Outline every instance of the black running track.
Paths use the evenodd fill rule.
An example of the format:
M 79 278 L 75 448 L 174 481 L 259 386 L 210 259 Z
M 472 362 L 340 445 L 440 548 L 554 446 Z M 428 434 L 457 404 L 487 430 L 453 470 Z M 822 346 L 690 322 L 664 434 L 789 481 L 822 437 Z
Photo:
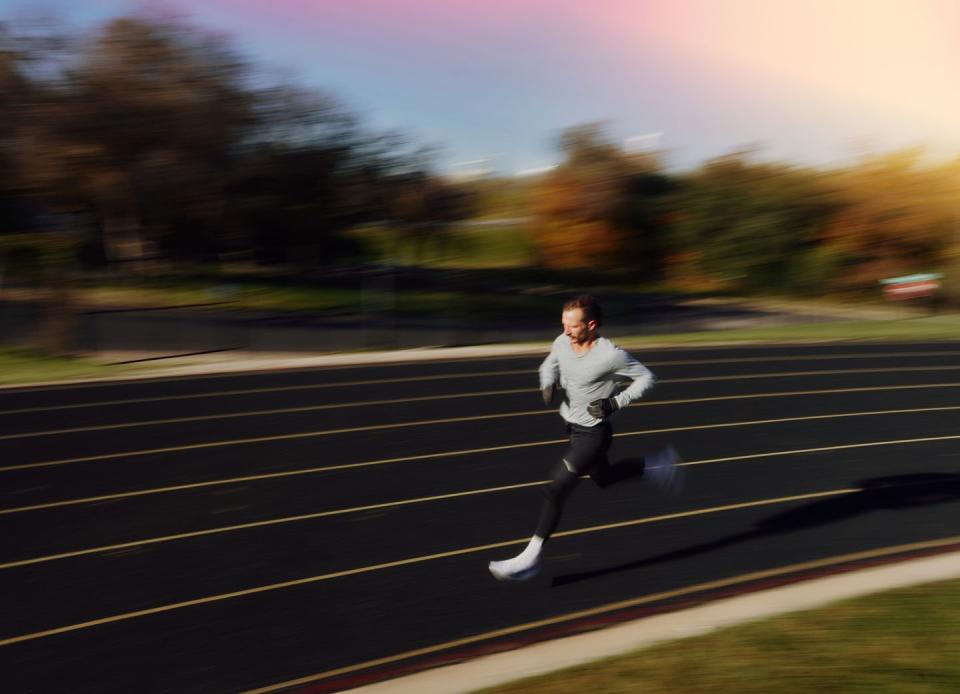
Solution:
M 613 458 L 672 442 L 686 459 L 687 487 L 679 498 L 662 497 L 640 481 L 598 491 L 587 481 L 574 493 L 539 576 L 526 583 L 498 583 L 487 573 L 487 562 L 517 553 L 533 530 L 539 506 L 539 490 L 564 445 L 559 417 L 541 406 L 534 357 L 254 373 L 0 390 L 0 689 L 6 692 L 143 692 L 330 691 L 768 585 L 957 547 L 960 535 L 960 344 L 849 344 L 636 351 L 659 378 L 658 387 L 619 416 Z

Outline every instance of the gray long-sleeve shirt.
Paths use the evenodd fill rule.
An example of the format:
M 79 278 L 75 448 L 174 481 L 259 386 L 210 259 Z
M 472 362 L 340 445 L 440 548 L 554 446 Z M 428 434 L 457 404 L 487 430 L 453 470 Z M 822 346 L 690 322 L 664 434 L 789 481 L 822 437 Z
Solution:
M 566 391 L 566 396 L 560 407 L 560 414 L 566 421 L 584 426 L 594 426 L 601 421 L 587 413 L 587 407 L 593 400 L 615 397 L 620 408 L 639 398 L 656 380 L 652 372 L 627 352 L 606 338 L 599 337 L 590 350 L 581 354 L 574 351 L 568 337 L 561 335 L 554 340 L 550 352 L 539 368 L 541 390 L 551 385 L 558 385 Z M 633 381 L 626 389 L 617 394 L 618 383 Z

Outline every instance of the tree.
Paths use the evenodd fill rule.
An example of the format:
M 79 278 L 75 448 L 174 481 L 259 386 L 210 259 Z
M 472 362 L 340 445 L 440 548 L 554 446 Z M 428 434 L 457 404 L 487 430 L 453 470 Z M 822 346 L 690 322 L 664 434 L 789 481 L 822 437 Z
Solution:
M 845 258 L 845 271 L 833 282 L 837 288 L 845 290 L 875 290 L 878 279 L 900 274 L 931 271 L 956 267 L 951 259 L 960 247 L 960 168 L 957 162 L 936 166 L 921 166 L 922 151 L 910 150 L 868 159 L 845 171 L 836 172 L 830 179 L 838 190 L 842 205 L 823 232 L 825 246 Z
M 415 171 L 396 176 L 392 182 L 393 193 L 390 208 L 391 222 L 399 231 L 413 241 L 416 264 L 422 263 L 426 244 L 444 241 L 451 226 L 456 222 L 469 216 L 475 208 L 475 198 L 467 188 L 441 179 L 425 171 Z
M 534 202 L 535 215 L 534 237 L 546 265 L 557 267 L 629 268 L 647 279 L 657 276 L 661 269 L 665 248 L 663 233 L 670 209 L 669 197 L 674 187 L 672 179 L 661 172 L 657 157 L 648 155 L 630 155 L 612 143 L 598 124 L 590 124 L 566 130 L 558 140 L 565 160 L 541 180 Z
M 55 209 L 84 210 L 93 216 L 104 255 L 111 260 L 137 259 L 145 255 L 144 225 L 147 218 L 162 226 L 184 210 L 216 219 L 222 215 L 225 172 L 229 171 L 236 144 L 250 121 L 250 96 L 243 83 L 248 69 L 228 48 L 224 41 L 184 24 L 139 18 L 123 18 L 108 23 L 92 40 L 77 44 L 63 72 L 35 82 L 34 97 L 28 101 L 20 138 L 31 146 L 21 148 L 20 157 L 26 183 Z
M 834 194 L 818 173 L 784 165 L 751 162 L 746 151 L 709 161 L 699 170 L 684 178 L 677 202 L 677 212 L 672 228 L 678 248 L 687 252 L 696 270 L 732 288 L 787 291 L 793 289 L 815 290 L 834 272 L 836 263 L 819 252 L 820 235 L 827 220 L 837 204 Z
M 564 162 L 544 176 L 534 199 L 534 211 L 536 218 L 533 229 L 533 236 L 546 265 L 553 267 L 587 267 L 612 265 L 621 240 L 620 231 L 614 224 L 614 212 L 621 199 L 625 177 L 629 169 L 626 159 L 616 146 L 609 141 L 599 124 L 589 124 L 565 130 L 558 139 L 558 145 L 564 156 Z

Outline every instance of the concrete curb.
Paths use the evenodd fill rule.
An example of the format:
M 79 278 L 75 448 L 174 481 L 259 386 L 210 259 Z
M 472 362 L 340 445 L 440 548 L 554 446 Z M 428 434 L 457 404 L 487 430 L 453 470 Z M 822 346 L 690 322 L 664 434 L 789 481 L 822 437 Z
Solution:
M 661 643 L 707 633 L 728 627 L 792 612 L 822 607 L 834 602 L 878 592 L 943 580 L 960 578 L 960 551 L 820 578 L 717 601 L 691 608 L 641 619 L 589 633 L 566 637 L 476 659 L 350 690 L 359 694 L 453 694 L 470 692 L 626 653 Z
M 238 352 L 220 353 L 209 355 L 158 356 L 151 353 L 96 354 L 97 359 L 105 362 L 162 360 L 171 365 L 137 373 L 64 380 L 1 384 L 0 390 L 131 381 L 209 375 L 223 375 L 316 368 L 362 366 L 382 364 L 425 362 L 518 356 L 545 355 L 549 348 L 549 341 L 542 344 L 522 345 L 499 345 L 479 347 L 421 348 L 375 352 L 354 352 L 314 355 L 298 353 L 254 353 Z

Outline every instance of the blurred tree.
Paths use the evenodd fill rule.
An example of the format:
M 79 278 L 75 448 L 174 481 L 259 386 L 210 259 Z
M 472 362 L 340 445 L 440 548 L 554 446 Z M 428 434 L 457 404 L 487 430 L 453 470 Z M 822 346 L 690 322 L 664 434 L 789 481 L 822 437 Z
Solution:
M 423 262 L 425 249 L 428 244 L 441 245 L 453 224 L 472 215 L 476 207 L 476 198 L 469 188 L 440 178 L 421 170 L 396 175 L 391 182 L 390 221 L 400 232 L 412 240 L 415 251 L 414 260 L 418 265 Z
M 565 130 L 557 140 L 565 161 L 544 176 L 533 202 L 536 219 L 533 228 L 534 240 L 546 265 L 561 268 L 612 266 L 620 241 L 620 234 L 613 221 L 614 212 L 620 202 L 625 178 L 630 168 L 621 151 L 608 140 L 599 124 L 589 124 Z
M 699 170 L 685 177 L 677 201 L 678 208 L 672 227 L 676 247 L 698 271 L 729 288 L 765 291 L 817 290 L 837 272 L 838 260 L 821 253 L 819 239 L 829 216 L 839 203 L 819 173 L 778 164 L 752 163 L 747 152 L 740 152 L 708 162 Z
M 17 53 L 5 26 L 0 22 L 0 112 L 6 116 L 0 120 L 0 205 L 8 201 L 14 185 L 13 156 L 15 145 L 14 137 L 18 113 L 17 105 L 23 101 L 24 81 L 19 72 Z M 8 221 L 5 215 L 0 218 L 0 224 L 7 225 Z M 4 205 L 0 210 L 6 210 Z M 0 230 L 6 230 L 1 226 Z
M 435 236 L 468 212 L 467 195 L 429 173 L 429 157 L 395 134 L 369 133 L 330 96 L 282 84 L 271 86 L 232 50 L 227 39 L 173 18 L 143 14 L 110 21 L 89 35 L 73 35 L 51 22 L 39 21 L 19 32 L 0 25 L 0 108 L 0 232 L 45 231 L 31 256 L 29 238 L 18 237 L 4 256 L 42 285 L 55 283 L 59 288 L 53 303 L 65 308 L 70 272 L 49 271 L 53 267 L 68 268 L 65 255 L 77 247 L 77 230 L 88 232 L 84 258 L 91 263 L 107 262 L 138 270 L 150 256 L 181 260 L 212 261 L 232 253 L 301 269 L 321 268 L 345 256 L 360 254 L 362 246 L 342 232 L 354 226 L 395 215 L 404 228 Z
M 922 151 L 910 150 L 865 160 L 855 167 L 834 173 L 830 182 L 838 189 L 843 206 L 831 219 L 823 234 L 826 247 L 845 259 L 845 271 L 835 279 L 834 286 L 843 290 L 876 290 L 877 281 L 882 278 L 909 273 L 956 269 L 953 258 L 960 247 L 960 167 L 957 162 L 936 166 L 921 166 Z
M 459 182 L 460 187 L 468 191 L 475 202 L 475 217 L 483 219 L 524 219 L 530 216 L 534 182 L 527 177 L 498 176 L 482 177 Z
M 646 280 L 655 277 L 660 273 L 665 250 L 663 233 L 670 209 L 670 195 L 674 187 L 674 181 L 661 171 L 656 155 L 630 155 L 612 143 L 597 123 L 568 129 L 558 139 L 565 161 L 541 179 L 533 205 L 535 214 L 534 237 L 546 265 L 557 267 L 627 268 Z
M 94 41 L 83 47 L 71 75 L 69 98 L 58 103 L 68 109 L 69 125 L 60 127 L 59 137 L 75 147 L 68 151 L 84 152 L 88 161 L 58 169 L 84 183 L 86 193 L 94 203 L 108 259 L 141 258 L 145 253 L 143 231 L 145 222 L 165 231 L 176 229 L 176 215 L 187 218 L 202 247 L 215 246 L 216 230 L 224 225 L 225 185 L 239 155 L 237 146 L 253 122 L 251 93 L 245 84 L 250 70 L 229 48 L 224 40 L 181 23 L 125 17 L 108 23 Z
M 53 210 L 78 213 L 95 221 L 94 257 L 117 261 L 141 258 L 157 249 L 165 257 L 206 261 L 218 259 L 224 251 L 250 254 L 264 262 L 295 263 L 298 267 L 321 265 L 362 250 L 341 232 L 354 225 L 388 216 L 393 179 L 419 162 L 399 136 L 367 133 L 339 104 L 321 92 L 284 85 L 264 86 L 250 66 L 236 56 L 225 39 L 176 20 L 138 15 L 111 21 L 87 41 L 74 42 L 52 69 L 35 70 L 28 98 L 19 98 L 23 122 L 15 129 L 22 184 Z
M 21 22 L 18 31 L 0 22 L 0 113 L 4 114 L 0 122 L 0 286 L 14 280 L 23 282 L 33 291 L 27 296 L 41 304 L 42 312 L 37 329 L 23 338 L 32 345 L 56 355 L 70 352 L 75 313 L 72 289 L 76 273 L 77 239 L 50 210 L 32 200 L 28 183 L 24 178 L 23 151 L 34 144 L 25 135 L 36 114 L 34 108 L 38 99 L 37 80 L 58 74 L 71 41 L 54 21 L 44 18 L 29 18 Z
M 371 134 L 361 128 L 355 118 L 329 97 L 318 92 L 278 86 L 259 93 L 257 104 L 257 124 L 247 145 L 244 164 L 233 179 L 230 191 L 234 206 L 231 227 L 244 230 L 250 246 L 262 262 L 293 263 L 304 269 L 362 253 L 363 247 L 343 232 L 359 225 L 389 218 L 399 187 L 397 183 L 419 159 L 408 152 L 405 140 L 397 134 Z
M 42 232 L 38 233 L 12 233 L 0 234 L 0 270 L 6 279 L 11 278 L 25 279 L 37 291 L 44 311 L 34 334 L 25 336 L 26 340 L 35 347 L 52 354 L 65 355 L 70 353 L 76 318 L 73 288 L 76 270 L 77 250 L 77 238 L 71 234 L 58 232 Z
M 621 197 L 613 211 L 612 219 L 614 224 L 621 232 L 620 256 L 624 264 L 639 278 L 646 280 L 663 278 L 668 258 L 673 251 L 670 243 L 669 228 L 675 214 L 677 185 L 676 179 L 660 171 L 659 163 L 642 157 L 634 160 L 635 170 L 627 176 Z

